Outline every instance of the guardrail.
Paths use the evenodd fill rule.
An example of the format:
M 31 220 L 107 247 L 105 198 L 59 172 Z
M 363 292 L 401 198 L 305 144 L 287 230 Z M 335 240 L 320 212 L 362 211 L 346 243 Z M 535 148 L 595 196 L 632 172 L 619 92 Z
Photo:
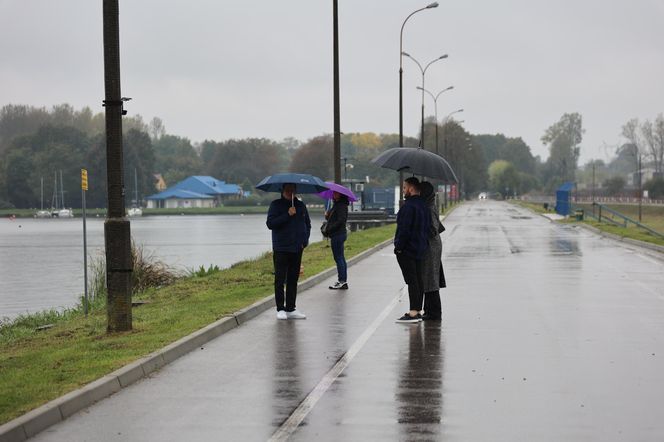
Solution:
M 617 211 L 597 202 L 592 203 L 593 208 L 598 207 L 598 213 L 596 216 L 594 212 L 587 211 L 577 206 L 573 206 L 573 209 L 583 211 L 584 216 L 589 216 L 592 218 L 596 219 L 600 222 L 607 222 L 614 225 L 627 228 L 630 223 L 642 229 L 647 231 L 653 235 L 664 239 L 664 234 L 661 233 Z M 616 217 L 622 221 L 616 221 Z M 607 213 L 613 216 L 606 216 Z

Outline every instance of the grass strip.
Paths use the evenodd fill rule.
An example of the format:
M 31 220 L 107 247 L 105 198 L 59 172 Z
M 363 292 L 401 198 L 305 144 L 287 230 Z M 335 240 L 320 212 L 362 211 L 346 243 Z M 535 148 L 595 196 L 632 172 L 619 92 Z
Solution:
M 201 276 L 191 276 L 177 280 L 174 284 L 157 289 L 149 289 L 134 298 L 151 302 L 133 309 L 133 331 L 124 333 L 107 334 L 104 300 L 97 300 L 87 319 L 80 308 L 59 312 L 53 311 L 23 316 L 9 323 L 0 324 L 0 425 L 64 394 L 74 390 L 171 343 L 211 323 L 273 293 L 273 268 L 271 252 L 256 259 L 240 262 L 229 268 Z M 346 245 L 346 256 L 349 258 L 393 236 L 396 227 L 391 225 L 350 233 Z M 304 279 L 335 265 L 329 242 L 323 241 L 309 245 L 303 256 Z M 36 331 L 36 327 L 47 323 L 54 325 L 51 329 Z
M 664 246 L 664 239 L 655 236 L 645 230 L 641 229 L 633 224 L 629 224 L 628 227 L 616 226 L 612 224 L 605 223 L 601 223 L 586 216 L 582 222 L 586 224 L 594 227 L 602 231 L 622 237 Z M 644 224 L 658 231 L 664 231 L 664 207 L 656 206 L 643 206 L 642 213 L 644 220 Z M 638 218 L 638 206 L 621 205 L 623 206 L 609 206 L 634 219 Z M 548 213 L 553 213 L 553 211 L 544 210 L 542 205 L 515 200 L 511 202 L 541 214 Z M 571 215 L 568 219 L 558 221 L 558 222 L 571 224 L 580 223 Z M 592 205 L 580 205 L 585 211 L 592 211 Z

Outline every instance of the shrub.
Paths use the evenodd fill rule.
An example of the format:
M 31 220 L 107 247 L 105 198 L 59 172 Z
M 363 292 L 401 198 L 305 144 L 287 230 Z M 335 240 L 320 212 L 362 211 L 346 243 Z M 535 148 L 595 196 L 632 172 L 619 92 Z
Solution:
M 644 186 L 647 191 L 648 189 L 648 196 L 653 199 L 664 199 L 664 178 L 658 177 L 659 178 L 654 178 L 648 181 Z

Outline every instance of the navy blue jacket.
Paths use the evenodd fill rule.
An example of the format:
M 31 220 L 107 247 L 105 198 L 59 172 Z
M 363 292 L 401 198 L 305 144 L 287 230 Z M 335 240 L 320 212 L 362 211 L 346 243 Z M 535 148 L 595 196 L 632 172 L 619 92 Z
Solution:
M 311 227 L 311 223 L 309 215 L 305 205 L 295 197 L 294 204 L 297 213 L 293 216 L 289 216 L 288 210 L 291 206 L 291 201 L 283 197 L 273 201 L 270 205 L 267 217 L 267 226 L 272 232 L 272 241 L 273 251 L 288 252 L 298 252 L 308 245 Z
M 431 221 L 430 213 L 423 199 L 419 196 L 411 196 L 406 198 L 404 204 L 399 210 L 397 216 L 397 227 L 394 240 L 395 254 L 402 253 L 417 260 L 422 259 L 429 245 L 429 232 Z

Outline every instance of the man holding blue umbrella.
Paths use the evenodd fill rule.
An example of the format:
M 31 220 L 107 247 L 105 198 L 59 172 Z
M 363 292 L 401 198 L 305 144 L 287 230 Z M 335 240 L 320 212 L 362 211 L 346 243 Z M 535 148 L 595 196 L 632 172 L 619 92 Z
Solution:
M 311 227 L 310 217 L 304 203 L 295 197 L 297 186 L 292 183 L 282 183 L 281 197 L 271 202 L 267 217 L 267 226 L 272 232 L 273 258 L 275 273 L 275 298 L 277 310 L 277 319 L 283 320 L 290 319 L 306 319 L 305 315 L 296 309 L 297 286 L 299 277 L 303 249 L 308 245 Z M 286 288 L 284 295 L 284 284 Z

